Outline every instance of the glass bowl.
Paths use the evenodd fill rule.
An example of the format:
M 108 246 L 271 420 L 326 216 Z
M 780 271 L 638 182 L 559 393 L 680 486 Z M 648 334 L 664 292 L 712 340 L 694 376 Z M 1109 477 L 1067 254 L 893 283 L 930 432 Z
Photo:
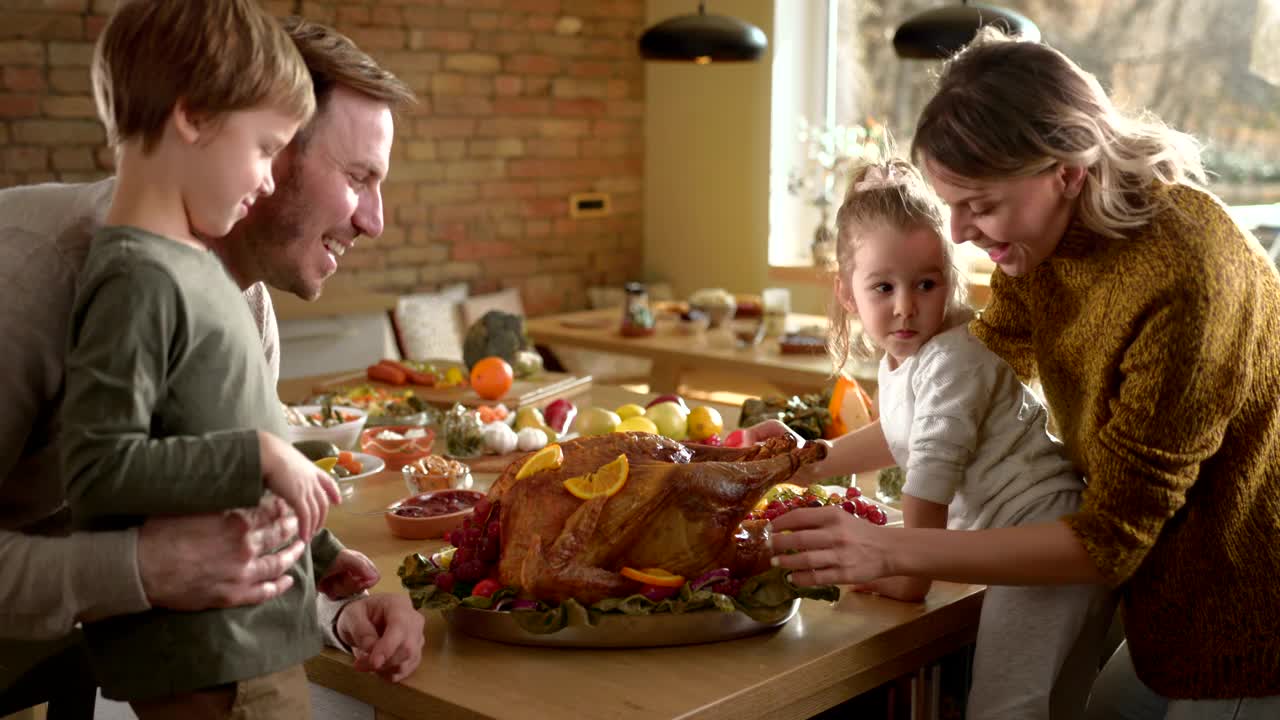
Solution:
M 420 493 L 434 490 L 449 489 L 472 489 L 474 482 L 471 470 L 465 463 L 438 455 L 430 455 L 412 463 L 402 466 L 401 471 L 406 487 L 410 493 Z

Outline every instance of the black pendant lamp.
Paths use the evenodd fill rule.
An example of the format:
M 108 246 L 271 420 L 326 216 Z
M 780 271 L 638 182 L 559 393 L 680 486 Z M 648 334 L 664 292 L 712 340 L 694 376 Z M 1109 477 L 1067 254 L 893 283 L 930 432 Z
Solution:
M 698 63 L 754 61 L 762 55 L 769 43 L 762 29 L 736 18 L 706 13 L 705 0 L 699 2 L 698 13 L 673 17 L 658 23 L 644 31 L 639 40 L 639 50 L 642 57 L 648 60 L 680 61 Z
M 893 43 L 897 56 L 914 59 L 945 59 L 973 40 L 978 30 L 983 26 L 995 25 L 1010 35 L 1018 35 L 1025 39 L 1039 41 L 1041 36 L 1038 27 L 1027 17 L 1015 11 L 981 4 L 970 4 L 965 0 L 959 5 L 952 5 L 922 12 L 904 22 L 894 34 Z

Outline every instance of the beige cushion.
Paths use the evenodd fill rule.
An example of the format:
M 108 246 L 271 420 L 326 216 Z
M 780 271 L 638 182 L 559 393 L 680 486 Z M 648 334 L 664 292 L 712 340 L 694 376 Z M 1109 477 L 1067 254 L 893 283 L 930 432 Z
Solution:
M 463 325 L 463 332 L 488 312 L 492 310 L 497 310 L 521 317 L 525 314 L 519 291 L 513 287 L 490 294 L 478 295 L 463 300 L 461 313 Z
M 467 298 L 467 284 L 460 283 L 443 288 L 437 292 L 402 296 L 398 299 L 395 314 L 396 325 L 402 350 L 406 358 L 413 360 L 426 360 L 437 359 L 462 361 L 462 340 L 465 327 L 459 316 L 459 306 Z

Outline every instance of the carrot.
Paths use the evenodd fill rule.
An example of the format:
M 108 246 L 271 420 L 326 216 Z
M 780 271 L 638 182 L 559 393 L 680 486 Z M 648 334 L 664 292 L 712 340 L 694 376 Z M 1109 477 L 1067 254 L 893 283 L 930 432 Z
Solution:
M 347 469 L 353 475 L 358 475 L 363 471 L 362 463 L 355 459 L 354 454 L 349 451 L 342 451 L 339 453 L 337 465 L 340 465 Z
M 403 371 L 381 363 L 376 365 L 372 365 L 367 368 L 367 376 L 369 380 L 374 381 L 384 382 L 395 385 L 404 385 L 408 379 L 406 375 Z
M 431 387 L 435 386 L 436 381 L 435 374 L 419 371 L 401 362 L 389 359 L 384 359 L 378 364 L 398 370 L 404 373 L 409 383 Z

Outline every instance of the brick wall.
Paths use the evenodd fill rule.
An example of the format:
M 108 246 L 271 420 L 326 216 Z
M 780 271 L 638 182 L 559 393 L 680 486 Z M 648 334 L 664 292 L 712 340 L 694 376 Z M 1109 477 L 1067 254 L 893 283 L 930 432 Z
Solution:
M 335 26 L 412 86 L 421 103 L 397 122 L 391 174 L 383 189 L 387 230 L 376 242 L 366 238 L 341 260 L 341 281 L 369 289 L 401 293 L 466 280 L 474 293 L 517 286 L 530 314 L 584 307 L 586 286 L 618 284 L 639 274 L 642 250 L 643 67 L 634 46 L 644 22 L 644 0 L 265 0 L 275 14 L 297 13 Z M 0 187 L 51 180 L 86 181 L 109 174 L 111 161 L 90 95 L 88 67 L 94 42 L 116 0 L 0 0 Z M 612 216 L 598 219 L 570 219 L 569 193 L 602 190 L 612 194 Z

